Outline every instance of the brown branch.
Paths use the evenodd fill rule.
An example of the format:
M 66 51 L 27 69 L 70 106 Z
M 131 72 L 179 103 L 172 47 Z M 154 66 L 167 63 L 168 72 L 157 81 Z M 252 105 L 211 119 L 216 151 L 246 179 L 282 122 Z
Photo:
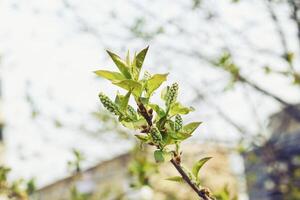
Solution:
M 240 81 L 247 84 L 253 88 L 267 96 L 271 97 L 280 103 L 288 108 L 287 111 L 288 114 L 296 120 L 300 122 L 300 111 L 298 107 L 292 104 L 287 102 L 279 97 L 271 93 L 266 90 L 265 90 L 254 83 L 250 81 L 244 77 L 240 75 L 239 76 L 239 81 Z
M 293 64 L 289 59 L 288 56 L 290 52 L 289 53 L 286 37 L 283 29 L 280 25 L 279 19 L 278 18 L 272 6 L 272 1 L 270 0 L 268 0 L 266 3 L 267 8 L 269 12 L 274 25 L 282 47 L 283 49 L 283 57 L 288 63 L 291 71 L 294 72 L 295 72 L 295 70 Z M 297 14 L 296 12 L 295 18 L 297 19 Z M 299 32 L 298 34 L 300 34 Z
M 185 181 L 197 194 L 201 199 L 206 200 L 214 200 L 216 199 L 211 196 L 211 192 L 206 188 L 202 188 L 200 189 L 189 177 L 183 169 L 181 165 L 180 166 L 180 161 L 176 161 L 175 157 L 174 159 L 173 157 L 170 161 Z M 137 102 L 139 113 L 144 117 L 147 122 L 149 127 L 150 127 L 153 125 L 152 118 L 152 114 L 148 112 L 143 103 L 139 102 Z M 161 147 L 157 146 L 158 149 L 161 149 L 159 148 Z
M 152 114 L 148 112 L 144 105 L 142 104 L 144 103 L 138 102 L 137 101 L 138 109 L 139 113 L 142 115 L 147 122 L 150 127 L 151 127 L 153 123 L 152 122 Z
M 297 3 L 295 0 L 290 0 L 288 1 L 290 5 L 292 10 L 292 14 L 291 17 L 294 21 L 296 23 L 297 29 L 297 34 L 299 46 L 300 48 L 300 22 L 298 13 L 300 5 L 298 4 Z
M 179 162 L 178 164 L 174 158 L 173 157 L 170 161 L 173 165 L 184 180 L 197 194 L 201 199 L 206 200 L 212 200 L 216 199 L 211 196 L 211 192 L 206 188 L 201 188 L 201 189 L 194 183 L 193 183 L 189 177 L 185 172 L 181 166 Z
M 267 8 L 273 22 L 279 37 L 281 45 L 283 49 L 284 53 L 288 52 L 288 50 L 286 38 L 282 28 L 281 28 L 277 15 L 275 13 L 273 8 L 271 4 L 272 3 L 271 0 L 268 0 L 266 4 Z

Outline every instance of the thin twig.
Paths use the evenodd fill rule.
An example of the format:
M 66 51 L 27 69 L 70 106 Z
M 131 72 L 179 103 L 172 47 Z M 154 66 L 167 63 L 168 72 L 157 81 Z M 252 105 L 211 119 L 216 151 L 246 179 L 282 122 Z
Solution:
M 289 61 L 288 56 L 289 52 L 287 43 L 286 36 L 285 36 L 283 28 L 280 25 L 280 23 L 276 14 L 273 9 L 271 0 L 268 0 L 266 3 L 267 8 L 270 14 L 272 20 L 276 29 L 277 33 L 278 36 L 283 50 L 283 54 L 284 58 L 288 63 L 291 71 L 293 72 L 295 71 L 294 68 L 293 63 Z M 295 17 L 297 18 L 297 13 Z
M 170 161 L 185 181 L 197 194 L 201 199 L 206 200 L 216 200 L 211 196 L 211 192 L 206 188 L 199 188 L 189 177 L 183 169 L 179 162 L 174 159 L 176 158 L 172 158 Z M 143 103 L 139 102 L 137 102 L 140 114 L 144 117 L 147 122 L 147 123 L 150 128 L 153 124 L 151 114 L 150 116 L 146 108 Z M 157 148 L 160 149 L 159 145 Z
M 265 90 L 254 83 L 250 81 L 244 77 L 240 75 L 239 74 L 239 79 L 242 83 L 246 83 L 247 84 L 253 88 L 267 96 L 271 97 L 280 103 L 288 108 L 287 111 L 288 114 L 296 120 L 300 122 L 300 111 L 298 107 L 292 104 L 287 102 L 279 97 L 271 93 L 266 90 Z
M 201 189 L 194 183 L 193 183 L 189 177 L 185 172 L 181 166 L 179 162 L 178 164 L 174 158 L 170 160 L 170 161 L 179 173 L 181 176 L 190 187 L 196 192 L 198 196 L 204 200 L 214 200 L 214 199 L 211 195 L 210 191 L 206 188 L 201 188 Z
M 139 102 L 137 103 L 139 110 L 140 114 L 142 115 L 147 122 L 150 127 L 151 127 L 153 123 L 152 122 L 152 118 L 150 114 L 149 114 L 147 110 L 143 104 L 144 103 Z
M 298 19 L 299 17 L 298 13 L 299 9 L 299 5 L 296 4 L 298 3 L 294 0 L 290 0 L 288 1 L 291 6 L 292 12 L 291 18 L 293 19 L 296 24 L 297 28 L 297 34 L 299 46 L 300 48 L 300 20 Z

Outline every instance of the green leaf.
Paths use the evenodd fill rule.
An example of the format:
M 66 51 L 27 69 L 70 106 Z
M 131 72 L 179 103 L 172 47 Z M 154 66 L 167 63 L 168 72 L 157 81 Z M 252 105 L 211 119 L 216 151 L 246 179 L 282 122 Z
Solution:
M 176 132 L 171 130 L 169 131 L 168 132 L 169 135 L 173 140 L 178 141 L 182 141 L 192 136 L 182 132 Z
M 141 134 L 135 134 L 136 137 L 140 140 L 144 142 L 146 142 L 150 139 L 149 135 Z
M 157 163 L 164 162 L 164 160 L 165 160 L 163 151 L 159 150 L 155 150 L 157 151 L 154 151 L 154 156 L 155 160 Z
M 154 110 L 159 117 L 159 119 L 167 114 L 165 112 L 161 107 L 160 109 L 159 105 L 155 104 L 149 104 L 148 106 Z
M 128 49 L 126 56 L 126 63 L 128 67 L 131 65 L 130 60 L 130 53 Z
M 139 97 L 141 95 L 142 89 L 142 85 L 138 82 L 133 80 L 127 79 L 126 80 L 118 81 L 111 82 L 113 83 L 113 84 L 118 86 L 128 91 L 131 91 L 132 93 L 135 97 Z
M 121 111 L 123 111 L 123 112 L 127 110 L 127 108 L 128 102 L 131 94 L 130 90 L 129 92 L 126 92 L 128 93 L 124 96 L 118 93 L 117 94 L 115 99 L 115 103 L 117 104 Z
M 165 129 L 166 127 L 168 131 L 169 130 L 175 131 L 174 126 L 174 122 L 171 120 L 167 120 L 165 124 Z
M 109 80 L 114 81 L 122 80 L 126 79 L 121 73 L 117 72 L 110 71 L 104 70 L 96 70 L 98 71 L 94 71 L 94 73 L 101 77 L 102 77 Z
M 167 78 L 168 74 L 156 74 L 152 76 L 147 82 L 146 88 L 148 96 L 152 96 L 151 95 L 155 90 L 159 88 L 162 83 L 167 80 Z
M 140 69 L 137 67 L 136 62 L 137 64 L 136 55 L 135 53 L 133 60 L 129 66 L 130 66 L 130 72 L 134 80 L 138 80 L 140 72 Z
M 186 134 L 191 135 L 198 127 L 202 122 L 193 122 L 191 123 L 190 123 L 184 126 L 183 128 L 183 132 Z
M 166 100 L 166 95 L 168 92 L 169 86 L 168 86 L 164 88 L 161 93 L 161 98 L 162 100 Z
M 177 102 L 175 103 L 171 106 L 169 114 L 172 116 L 177 115 L 175 114 L 180 114 L 184 115 L 190 113 L 188 112 L 194 111 L 194 108 L 190 107 L 186 107 L 181 104 L 182 103 Z
M 129 121 L 121 120 L 120 122 L 123 126 L 133 130 L 136 130 L 141 129 L 142 126 L 146 126 L 147 124 L 146 120 L 143 118 L 140 119 L 132 122 L 133 121 L 127 122 Z
M 164 126 L 167 120 L 167 115 L 164 115 L 164 116 L 160 118 L 158 122 L 156 124 L 159 129 L 162 129 Z
M 181 129 L 180 131 L 176 132 L 173 130 L 169 129 L 168 132 L 171 138 L 175 139 L 173 140 L 182 141 L 192 136 L 192 134 L 201 123 L 202 122 L 195 122 L 188 124 Z
M 136 57 L 136 67 L 139 69 L 141 69 L 146 55 L 149 48 L 149 46 L 147 46 L 147 47 L 139 52 Z
M 125 62 L 117 55 L 107 50 L 107 52 L 112 59 L 113 61 L 116 65 L 120 71 L 125 77 L 129 79 L 131 78 L 131 74 L 129 72 L 129 68 L 126 63 L 127 62 Z
M 168 130 L 168 132 L 167 132 L 169 137 L 172 139 L 170 142 L 173 143 L 177 141 L 178 143 L 178 141 L 182 141 L 192 136 L 183 132 L 176 132 L 172 130 Z
M 171 152 L 163 151 L 163 155 L 165 160 L 168 161 L 170 161 L 172 159 L 173 153 Z
M 192 169 L 192 172 L 194 176 L 198 179 L 198 174 L 200 170 L 207 161 L 213 157 L 206 157 L 201 159 L 196 163 L 195 163 Z
M 182 183 L 184 183 L 184 179 L 182 177 L 178 176 L 174 176 L 172 177 L 166 178 L 166 180 L 171 181 Z
M 141 97 L 140 96 L 139 100 L 142 104 L 147 105 L 148 105 L 149 101 L 149 98 Z

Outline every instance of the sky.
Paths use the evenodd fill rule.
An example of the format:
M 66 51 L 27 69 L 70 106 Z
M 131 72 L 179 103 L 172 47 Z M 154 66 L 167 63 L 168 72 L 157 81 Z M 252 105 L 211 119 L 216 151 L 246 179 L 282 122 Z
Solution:
M 259 0 L 244 1 L 238 4 L 231 4 L 224 0 L 203 1 L 203 12 L 185 12 L 191 5 L 185 1 L 178 0 L 171 4 L 167 0 L 139 1 L 124 1 L 120 0 L 102 1 L 90 0 L 86 3 L 76 0 L 66 4 L 59 0 L 33 0 L 29 1 L 15 0 L 0 0 L 0 53 L 2 57 L 0 71 L 3 82 L 3 108 L 6 125 L 5 132 L 5 159 L 7 164 L 13 168 L 12 178 L 22 177 L 26 178 L 37 177 L 38 186 L 46 185 L 68 174 L 66 162 L 72 158 L 71 149 L 76 147 L 88 157 L 85 166 L 87 167 L 125 152 L 130 148 L 132 141 L 125 141 L 108 134 L 99 138 L 83 133 L 77 128 L 83 125 L 91 128 L 99 126 L 91 117 L 90 113 L 99 110 L 98 93 L 104 90 L 111 98 L 115 89 L 110 88 L 108 82 L 96 78 L 92 71 L 102 68 L 115 69 L 105 52 L 106 48 L 125 56 L 126 49 L 137 51 L 150 44 L 150 49 L 145 64 L 148 70 L 157 73 L 170 72 L 168 83 L 178 81 L 181 86 L 182 95 L 179 99 L 187 104 L 193 101 L 195 94 L 191 88 L 196 87 L 206 95 L 208 100 L 219 107 L 233 119 L 242 124 L 253 134 L 257 133 L 257 125 L 252 126 L 254 117 L 248 103 L 249 99 L 255 106 L 259 113 L 256 117 L 267 123 L 268 116 L 280 109 L 278 104 L 247 87 L 238 85 L 234 90 L 223 93 L 224 85 L 228 84 L 228 78 L 219 70 L 213 69 L 205 63 L 177 51 L 178 49 L 187 52 L 199 48 L 208 58 L 219 54 L 227 45 L 239 64 L 243 66 L 242 71 L 249 78 L 290 102 L 299 102 L 300 95 L 296 88 L 290 86 L 290 81 L 278 76 L 266 76 L 257 69 L 266 64 L 272 64 L 280 69 L 280 60 L 268 55 L 255 52 L 243 42 L 246 37 L 255 48 L 262 48 L 280 53 L 280 46 L 269 17 L 266 13 L 266 7 Z M 228 141 L 237 141 L 240 137 L 236 131 L 220 118 L 215 110 L 205 102 L 196 102 L 193 106 L 198 110 L 189 118 L 196 118 L 204 122 L 199 135 L 193 138 L 200 141 L 204 138 L 216 138 Z M 146 41 L 136 37 L 128 30 L 141 15 L 147 22 L 142 26 L 148 33 L 155 32 L 160 26 L 164 28 L 163 34 L 159 34 L 154 38 Z M 287 7 L 278 5 L 281 23 L 289 37 L 288 45 L 293 52 L 299 52 L 297 45 L 294 41 L 295 30 L 285 14 Z M 218 20 L 207 21 L 202 19 L 215 14 Z M 56 118 L 64 125 L 59 129 L 54 123 Z M 38 116 L 32 120 L 32 109 L 38 112 Z M 181 32 L 178 26 L 183 26 L 185 32 Z M 196 37 L 192 33 L 199 33 Z M 300 62 L 297 56 L 296 63 Z

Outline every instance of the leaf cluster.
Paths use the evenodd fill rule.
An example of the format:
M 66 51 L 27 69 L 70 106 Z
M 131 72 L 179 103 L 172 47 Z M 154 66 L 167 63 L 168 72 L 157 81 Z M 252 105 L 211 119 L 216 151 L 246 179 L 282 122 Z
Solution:
M 107 51 L 117 68 L 117 71 L 100 70 L 94 71 L 97 75 L 105 79 L 109 80 L 112 84 L 121 88 L 121 92 L 118 91 L 113 101 L 102 92 L 99 95 L 100 100 L 104 107 L 113 114 L 117 116 L 119 121 L 123 126 L 141 133 L 135 135 L 141 143 L 155 146 L 154 157 L 157 162 L 169 161 L 176 158 L 176 162 L 180 163 L 181 159 L 180 144 L 191 136 L 202 122 L 198 122 L 184 123 L 183 116 L 195 110 L 191 107 L 185 106 L 178 101 L 179 86 L 178 83 L 174 83 L 161 90 L 161 103 L 151 101 L 154 94 L 167 79 L 168 73 L 162 74 L 151 74 L 145 70 L 142 77 L 141 75 L 144 62 L 148 49 L 148 47 L 134 54 L 132 59 L 128 51 L 125 59 L 123 59 L 113 52 Z M 190 174 L 190 179 L 199 185 L 198 173 L 200 169 L 209 158 L 204 158 L 197 162 L 194 166 L 191 172 L 187 170 L 186 174 Z M 131 99 L 129 98 L 133 98 L 135 105 L 130 105 Z M 177 180 L 177 178 L 170 178 L 172 179 Z
M 36 188 L 34 179 L 32 179 L 28 181 L 21 179 L 11 182 L 9 182 L 7 178 L 10 171 L 10 168 L 4 167 L 5 166 L 0 166 L 0 196 L 3 196 L 13 200 L 28 200 L 30 195 L 34 192 Z

